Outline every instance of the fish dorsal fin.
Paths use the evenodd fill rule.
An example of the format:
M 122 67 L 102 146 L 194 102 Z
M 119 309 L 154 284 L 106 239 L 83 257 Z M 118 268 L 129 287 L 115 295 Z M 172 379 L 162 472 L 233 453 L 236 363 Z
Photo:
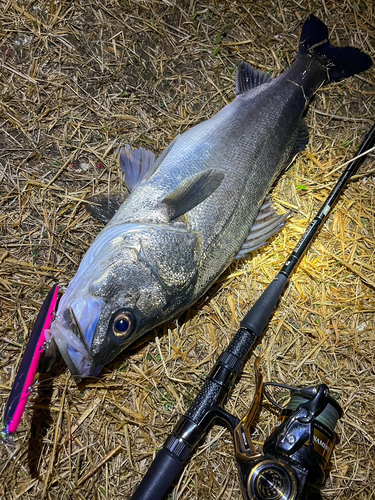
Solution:
M 106 225 L 116 212 L 127 196 L 124 194 L 112 194 L 98 193 L 100 194 L 94 195 L 87 199 L 89 203 L 85 204 L 85 209 L 89 214 L 100 222 Z
M 212 194 L 220 185 L 224 178 L 224 173 L 211 169 L 199 173 L 185 180 L 171 193 L 164 198 L 162 202 L 168 206 L 169 210 L 169 219 L 172 220 L 186 213 L 202 202 Z
M 272 76 L 255 69 L 249 64 L 243 61 L 237 68 L 236 81 L 236 95 L 243 94 L 252 89 L 259 86 L 272 80 Z
M 152 152 L 142 147 L 138 148 L 132 148 L 126 143 L 125 148 L 121 148 L 120 155 L 120 166 L 123 172 L 125 183 L 129 191 L 132 192 L 151 170 L 154 171 L 155 156 Z
M 137 148 L 132 148 L 128 145 L 121 149 L 120 156 L 120 166 L 123 172 L 125 183 L 130 193 L 139 185 L 141 181 L 150 177 L 155 172 L 166 157 L 180 136 L 179 134 L 168 146 L 158 158 L 155 162 L 155 154 L 143 147 Z
M 172 141 L 155 162 L 153 153 L 143 148 L 132 148 L 128 145 L 121 149 L 120 158 L 120 165 L 125 177 L 125 182 L 129 192 L 133 191 L 138 184 L 144 179 L 146 179 L 154 173 L 173 147 L 180 135 L 179 135 Z M 100 193 L 87 199 L 89 203 L 85 205 L 86 210 L 89 214 L 100 222 L 106 225 L 126 199 L 127 195 L 123 194 L 108 194 Z
M 243 258 L 258 248 L 264 245 L 267 240 L 274 235 L 285 225 L 286 221 L 290 214 L 290 213 L 278 215 L 272 207 L 272 200 L 267 196 L 251 229 L 249 234 L 240 250 L 236 256 L 235 259 Z
M 309 141 L 309 133 L 308 128 L 304 119 L 301 119 L 301 120 L 294 145 L 290 154 L 289 159 L 287 164 L 290 165 L 293 161 L 296 155 L 300 152 L 305 150 L 307 145 Z

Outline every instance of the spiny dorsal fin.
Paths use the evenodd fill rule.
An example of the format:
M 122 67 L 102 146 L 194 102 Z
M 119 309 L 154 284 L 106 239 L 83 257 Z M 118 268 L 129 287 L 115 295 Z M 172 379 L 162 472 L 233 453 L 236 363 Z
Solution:
M 94 195 L 87 199 L 90 203 L 85 204 L 85 209 L 89 214 L 100 222 L 106 225 L 109 221 L 114 215 L 120 206 L 124 201 L 127 195 L 123 194 L 112 194 L 98 193 L 100 194 Z
M 130 147 L 129 145 L 125 145 L 125 148 L 122 148 L 120 152 L 120 166 L 124 174 L 124 180 L 129 192 L 132 192 L 145 177 L 150 170 L 153 170 L 155 157 L 154 153 L 141 147 L 139 149 Z
M 174 140 L 155 161 L 153 153 L 141 147 L 132 149 L 127 145 L 121 150 L 120 157 L 120 166 L 123 171 L 127 187 L 130 193 L 144 179 L 146 179 L 154 173 L 170 151 L 178 138 L 179 134 Z M 128 195 L 108 194 L 100 193 L 91 197 L 87 201 L 92 202 L 85 205 L 86 211 L 97 220 L 105 225 L 109 222 L 125 199 Z
M 264 202 L 252 227 L 249 234 L 240 250 L 236 256 L 235 259 L 243 258 L 255 250 L 264 245 L 267 240 L 274 235 L 285 225 L 286 221 L 290 214 L 290 213 L 278 215 L 271 206 L 272 204 L 270 197 L 267 197 Z
M 252 89 L 259 86 L 272 80 L 272 76 L 255 69 L 249 64 L 243 61 L 237 68 L 236 81 L 236 95 L 243 94 Z
M 212 194 L 220 185 L 224 178 L 224 173 L 211 169 L 199 173 L 185 180 L 171 193 L 164 198 L 162 202 L 169 207 L 169 218 L 172 220 L 186 213 L 202 202 Z
M 139 185 L 141 181 L 150 177 L 157 169 L 168 154 L 180 136 L 179 135 L 172 141 L 155 162 L 155 155 L 150 151 L 142 147 L 138 148 L 132 148 L 128 145 L 121 149 L 120 156 L 120 166 L 124 174 L 124 181 L 130 193 Z

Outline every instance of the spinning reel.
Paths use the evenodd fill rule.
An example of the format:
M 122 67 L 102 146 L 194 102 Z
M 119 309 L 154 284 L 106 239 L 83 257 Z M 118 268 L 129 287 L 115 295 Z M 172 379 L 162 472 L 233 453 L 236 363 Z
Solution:
M 257 366 L 255 366 L 257 384 L 253 403 L 246 417 L 240 421 L 233 431 L 236 458 L 240 476 L 243 497 L 247 500 L 298 500 L 306 498 L 308 490 L 314 490 L 314 498 L 317 498 L 318 489 L 324 485 L 331 455 L 338 438 L 335 429 L 338 420 L 343 414 L 342 408 L 330 395 L 328 387 L 324 384 L 299 389 L 271 382 L 264 384 Z M 251 434 L 254 430 L 255 422 L 259 414 L 263 396 L 280 412 L 275 428 L 264 444 L 262 453 L 256 452 L 251 439 Z M 269 386 L 279 387 L 290 391 L 290 399 L 285 407 L 278 404 L 267 390 Z

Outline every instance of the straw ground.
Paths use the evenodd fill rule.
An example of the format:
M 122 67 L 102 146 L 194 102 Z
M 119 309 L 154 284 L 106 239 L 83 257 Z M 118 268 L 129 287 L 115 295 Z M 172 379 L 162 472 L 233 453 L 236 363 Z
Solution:
M 280 0 L 276 2 L 143 0 L 33 1 L 7 0 L 0 4 L 0 191 L 0 350 L 0 402 L 4 406 L 39 308 L 53 282 L 65 287 L 75 274 L 83 255 L 102 226 L 85 212 L 86 199 L 94 193 L 125 191 L 118 167 L 118 149 L 126 143 L 149 148 L 159 155 L 177 134 L 211 116 L 234 97 L 235 66 L 244 59 L 262 70 L 278 74 L 294 61 L 302 22 L 311 11 L 328 23 L 333 42 L 355 45 L 374 57 L 375 10 L 372 0 L 312 1 Z M 184 315 L 154 332 L 146 343 L 119 357 L 97 378 L 77 386 L 62 365 L 56 375 L 42 375 L 28 405 L 14 449 L 1 448 L 1 499 L 128 499 L 173 426 L 195 396 L 215 360 L 235 332 L 244 313 L 273 278 L 340 174 L 339 166 L 351 157 L 374 120 L 374 68 L 363 74 L 319 89 L 306 117 L 310 130 L 310 145 L 279 182 L 272 196 L 278 211 L 294 211 L 284 231 L 250 258 L 234 263 L 206 296 Z M 346 413 L 338 427 L 342 439 L 334 453 L 332 469 L 323 496 L 327 499 L 371 499 L 375 486 L 374 461 L 374 386 L 375 237 L 374 158 L 372 154 L 346 191 L 291 280 L 270 323 L 268 331 L 257 351 L 265 378 L 300 386 L 325 382 L 331 387 Z M 230 434 L 225 430 L 213 428 L 184 472 L 170 498 L 210 500 L 241 498 Z M 251 402 L 254 385 L 253 360 L 249 361 L 226 407 L 240 417 L 244 415 Z M 275 417 L 264 410 L 254 440 L 260 445 L 272 429 Z

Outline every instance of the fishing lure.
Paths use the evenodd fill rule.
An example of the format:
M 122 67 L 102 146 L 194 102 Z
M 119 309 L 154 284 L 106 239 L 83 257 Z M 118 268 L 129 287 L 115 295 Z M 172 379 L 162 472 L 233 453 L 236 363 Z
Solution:
M 22 360 L 15 380 L 5 409 L 0 437 L 2 441 L 11 444 L 13 443 L 12 436 L 16 431 L 21 420 L 38 366 L 43 347 L 46 341 L 45 331 L 49 328 L 54 315 L 58 292 L 58 286 L 54 285 L 47 296 L 38 315 Z

